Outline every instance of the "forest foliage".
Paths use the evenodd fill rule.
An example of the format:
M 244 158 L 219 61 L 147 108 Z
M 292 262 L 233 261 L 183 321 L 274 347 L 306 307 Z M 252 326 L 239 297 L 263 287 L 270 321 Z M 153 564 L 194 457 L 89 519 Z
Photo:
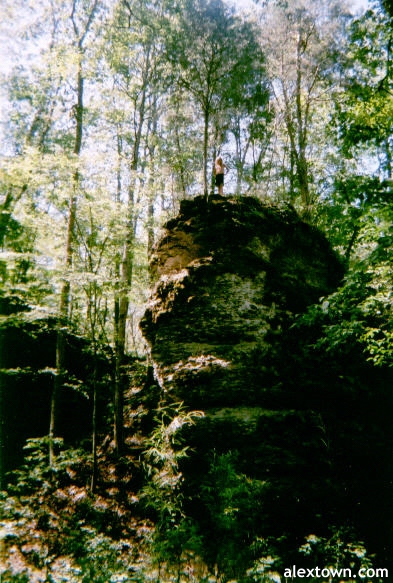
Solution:
M 180 410 L 157 413 L 162 417 L 145 448 L 143 472 L 151 478 L 143 493 L 154 507 L 145 522 L 131 525 L 121 515 L 121 502 L 108 502 L 97 488 L 98 450 L 107 433 L 113 438 L 113 459 L 128 463 L 126 414 L 131 373 L 144 379 L 146 347 L 138 327 L 150 284 L 148 257 L 165 220 L 177 214 L 180 199 L 214 195 L 212 163 L 219 152 L 227 163 L 226 194 L 289 202 L 308 221 L 322 230 L 348 269 L 342 287 L 310 308 L 297 325 L 320 330 L 306 349 L 311 353 L 322 348 L 334 357 L 354 345 L 376 369 L 392 367 L 393 326 L 392 309 L 393 285 L 391 264 L 393 259 L 392 20 L 390 2 L 376 2 L 356 16 L 342 0 L 255 1 L 249 10 L 218 0 L 50 0 L 37 3 L 18 0 L 2 3 L 3 29 L 7 36 L 9 64 L 1 80 L 4 87 L 0 181 L 0 259 L 2 331 L 13 325 L 34 337 L 34 323 L 51 329 L 56 350 L 51 364 L 35 370 L 52 378 L 46 437 L 28 439 L 26 464 L 15 473 L 8 494 L 2 494 L 2 539 L 15 536 L 10 525 L 14 525 L 36 571 L 46 572 L 47 581 L 155 581 L 169 559 L 177 566 L 167 580 L 204 580 L 208 576 L 198 561 L 203 542 L 195 526 L 182 519 L 181 500 L 176 495 L 179 458 L 188 454 L 181 443 L 173 449 L 171 423 L 193 423 L 192 413 Z M 56 431 L 63 388 L 77 392 L 89 405 L 89 439 L 75 449 L 65 447 Z M 247 505 L 249 483 L 234 472 L 230 456 L 216 460 L 211 470 L 227 486 L 218 493 L 203 493 L 223 530 L 234 528 L 227 510 L 230 485 Z M 319 554 L 321 561 L 346 555 L 368 564 L 367 551 L 336 531 L 326 541 L 310 539 L 298 552 Z M 248 570 L 243 581 L 275 580 L 274 542 L 254 541 L 260 558 Z M 72 336 L 89 346 L 89 371 L 80 381 L 69 369 L 66 350 Z M 33 523 L 38 532 L 53 532 L 42 546 L 29 538 Z M 2 388 L 24 372 L 1 368 Z M 29 581 L 24 570 L 18 575 L 3 572 L 3 581 Z M 148 413 L 139 411 L 138 423 L 153 427 Z M 154 536 L 150 518 L 164 527 Z M 192 560 L 198 577 L 184 567 Z M 2 360 L 8 348 L 1 344 Z M 2 477 L 3 489 L 11 478 Z M 65 536 L 52 538 L 59 529 Z

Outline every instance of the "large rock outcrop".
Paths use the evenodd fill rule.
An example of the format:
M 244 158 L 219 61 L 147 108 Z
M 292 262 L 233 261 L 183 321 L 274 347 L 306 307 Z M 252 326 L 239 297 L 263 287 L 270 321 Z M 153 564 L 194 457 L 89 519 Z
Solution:
M 270 404 L 272 387 L 277 388 L 276 371 L 272 371 L 271 360 L 281 343 L 281 334 L 292 322 L 294 316 L 335 288 L 342 277 L 342 268 L 323 235 L 298 218 L 293 210 L 264 206 L 255 198 L 233 199 L 215 197 L 207 208 L 202 198 L 182 202 L 179 216 L 167 224 L 165 234 L 156 247 L 151 263 L 153 276 L 158 282 L 142 323 L 143 332 L 150 345 L 158 379 L 163 389 L 192 407 L 207 408 L 264 406 Z
M 359 421 L 359 409 L 353 387 L 344 386 L 340 372 L 342 363 L 332 363 L 316 352 L 313 361 L 305 356 L 308 339 L 293 326 L 296 316 L 338 287 L 343 276 L 342 266 L 323 235 L 301 219 L 290 207 L 273 207 L 249 197 L 239 199 L 215 197 L 207 205 L 201 196 L 193 200 L 182 202 L 179 215 L 165 225 L 165 232 L 152 254 L 151 267 L 156 283 L 141 326 L 151 348 L 151 355 L 164 402 L 182 401 L 189 409 L 203 410 L 204 416 L 195 425 L 184 429 L 184 438 L 193 451 L 184 467 L 186 500 L 190 500 L 189 509 L 210 538 L 208 545 L 212 564 L 221 560 L 221 567 L 234 577 L 237 572 L 232 561 L 248 564 L 255 541 L 274 537 L 288 545 L 299 546 L 307 534 L 326 531 L 328 524 L 350 523 L 359 504 L 363 504 L 368 495 L 359 485 L 361 481 L 356 474 L 364 462 L 373 464 L 372 437 Z

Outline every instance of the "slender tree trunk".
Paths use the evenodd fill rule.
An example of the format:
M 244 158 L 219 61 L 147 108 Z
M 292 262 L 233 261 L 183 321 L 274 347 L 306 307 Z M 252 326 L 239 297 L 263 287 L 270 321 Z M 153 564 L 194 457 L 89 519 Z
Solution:
M 148 256 L 150 256 L 154 243 L 154 223 L 155 185 L 155 175 L 154 171 L 155 165 L 155 161 L 156 147 L 154 143 L 147 146 L 151 169 L 149 174 L 148 185 L 148 198 L 147 221 L 147 232 L 148 236 L 147 249 Z M 152 112 L 151 116 L 152 120 L 149 126 L 149 134 L 157 135 L 158 114 L 157 107 L 157 102 L 154 98 L 151 108 Z
M 74 173 L 72 190 L 69 202 L 65 254 L 65 277 L 63 281 L 60 295 L 59 320 L 56 343 L 56 366 L 57 372 L 54 378 L 54 383 L 52 391 L 50 407 L 49 442 L 49 462 L 52 467 L 55 458 L 54 447 L 54 439 L 56 434 L 57 412 L 57 406 L 59 394 L 62 386 L 65 372 L 65 340 L 70 311 L 71 293 L 71 288 L 69 276 L 73 263 L 73 248 L 75 224 L 77 205 L 77 192 L 79 187 L 80 179 L 79 170 Z M 84 82 L 82 68 L 82 54 L 79 52 L 79 62 L 77 82 L 77 103 L 75 109 L 76 129 L 75 133 L 74 154 L 79 158 L 81 151 L 83 128 L 83 88 Z
M 93 350 L 93 366 L 91 382 L 92 382 L 92 399 L 91 422 L 91 428 L 92 442 L 91 446 L 92 458 L 92 470 L 90 482 L 90 489 L 92 493 L 95 491 L 97 482 L 98 470 L 97 447 L 97 389 L 98 367 L 98 352 L 97 329 L 99 322 L 98 312 L 99 310 L 98 301 L 99 287 L 96 281 L 88 286 L 87 294 L 88 298 L 86 318 L 90 332 L 91 345 Z M 94 260 L 90 253 L 89 260 L 90 273 L 94 273 Z
M 386 160 L 386 171 L 387 177 L 388 179 L 392 179 L 393 171 L 393 164 L 391 147 L 389 138 L 388 137 L 385 141 L 384 145 Z
M 135 133 L 131 166 L 131 182 L 128 189 L 127 227 L 126 238 L 120 267 L 119 298 L 119 309 L 116 336 L 115 355 L 116 359 L 115 374 L 114 417 L 114 441 L 117 454 L 121 455 L 124 448 L 124 434 L 123 411 L 124 407 L 123 384 L 123 373 L 126 351 L 127 326 L 129 305 L 129 295 L 132 283 L 134 250 L 136 222 L 135 207 L 135 194 L 137 182 L 136 176 L 139 168 L 140 160 L 140 151 L 143 127 L 146 120 L 146 104 L 149 75 L 151 71 L 151 54 L 149 48 L 146 58 L 146 68 L 144 72 L 144 81 L 140 99 L 138 114 L 138 121 Z
M 215 188 L 215 176 L 213 170 L 213 168 L 210 173 L 210 182 L 211 186 L 210 190 L 211 196 L 214 196 Z M 213 160 L 215 160 L 218 154 L 216 146 L 214 146 L 213 151 Z
M 348 242 L 347 247 L 346 247 L 344 256 L 346 261 L 349 262 L 350 257 L 358 235 L 360 231 L 360 227 L 359 224 L 356 224 L 353 229 L 352 234 Z
M 209 184 L 207 176 L 208 174 L 208 143 L 209 121 L 209 111 L 208 107 L 205 107 L 204 114 L 204 129 L 203 152 L 203 178 L 204 196 L 207 202 L 208 200 L 208 184 Z
M 155 240 L 154 233 L 154 202 L 153 195 L 150 195 L 150 198 L 148 206 L 148 222 L 147 226 L 148 234 L 147 251 L 149 257 L 151 253 L 154 245 Z
M 241 132 L 239 118 L 236 121 L 236 130 L 233 134 L 235 139 L 236 153 L 237 170 L 236 175 L 236 189 L 235 191 L 237 195 L 240 195 L 241 191 L 242 178 L 244 165 L 243 166 L 243 161 L 241 145 Z
M 179 134 L 178 128 L 176 125 L 175 130 L 175 141 L 177 148 L 179 158 L 180 162 L 179 173 L 178 171 L 181 190 L 184 198 L 186 197 L 186 169 L 185 164 L 183 160 Z
M 124 409 L 123 386 L 123 372 L 126 350 L 126 337 L 129 303 L 129 295 L 131 287 L 133 268 L 134 230 L 134 222 L 132 210 L 133 205 L 129 204 L 129 211 L 130 215 L 129 224 L 121 265 L 120 278 L 120 288 L 119 309 L 116 342 L 116 374 L 114 404 L 114 435 L 115 447 L 118 455 L 121 455 L 124 446 L 123 407 Z
M 303 103 L 302 74 L 302 56 L 306 45 L 304 40 L 299 33 L 296 51 L 296 93 L 295 97 L 294 110 L 292 108 L 291 99 L 288 93 L 285 85 L 285 81 L 282 81 L 282 89 L 285 106 L 284 116 L 288 134 L 290 146 L 290 189 L 292 197 L 296 187 L 300 196 L 304 210 L 304 215 L 309 217 L 311 206 L 311 198 L 309 184 L 309 173 L 308 162 L 306 153 L 307 141 L 308 105 Z
M 121 385 L 121 373 L 122 353 L 119 334 L 120 322 L 120 317 L 121 279 L 121 254 L 117 253 L 115 259 L 115 274 L 117 283 L 114 301 L 114 336 L 115 356 L 114 397 L 113 395 L 114 411 L 114 439 L 117 452 L 120 453 L 122 446 L 122 429 L 123 423 L 122 404 L 120 400 L 120 395 L 122 390 Z M 116 201 L 119 206 L 121 204 L 122 176 L 122 155 L 123 151 L 122 140 L 120 135 L 120 131 L 118 128 L 117 139 L 117 152 L 118 156 L 117 173 L 117 184 Z
M 299 190 L 304 209 L 305 215 L 309 217 L 311 206 L 309 184 L 308 165 L 306 153 L 307 133 L 307 113 L 303 111 L 304 107 L 302 103 L 302 52 L 305 45 L 301 35 L 299 35 L 297 46 L 297 69 L 296 92 L 297 141 L 296 167 Z
M 129 193 L 128 215 L 129 219 L 123 253 L 120 265 L 120 274 L 117 323 L 115 351 L 116 362 L 115 371 L 114 417 L 114 439 L 116 452 L 120 456 L 124 448 L 124 432 L 123 411 L 124 407 L 123 386 L 123 370 L 126 352 L 127 323 L 128 319 L 129 301 L 129 295 L 132 281 L 133 265 L 134 233 L 134 208 L 133 191 Z
M 123 411 L 124 407 L 123 386 L 123 369 L 125 361 L 126 349 L 127 327 L 129 304 L 129 294 L 131 289 L 133 270 L 133 259 L 135 236 L 134 195 L 135 181 L 129 186 L 129 196 L 127 212 L 128 218 L 127 231 L 120 266 L 118 313 L 116 334 L 115 355 L 116 359 L 115 374 L 114 415 L 114 439 L 116 452 L 120 456 L 124 448 L 124 434 Z M 133 174 L 135 173 L 135 169 L 138 159 L 134 152 Z
M 282 83 L 282 88 L 285 106 L 284 117 L 289 139 L 289 159 L 290 163 L 289 182 L 289 187 L 291 198 L 294 198 L 295 192 L 295 177 L 297 166 L 297 158 L 298 154 L 297 149 L 295 124 L 291 108 L 291 102 L 284 83 Z
M 124 405 L 122 381 L 122 370 L 124 354 L 118 344 L 116 352 L 115 388 L 114 403 L 114 439 L 116 452 L 119 457 L 121 455 L 124 447 L 123 411 Z
M 49 446 L 49 462 L 52 467 L 55 458 L 54 449 L 54 440 L 56 432 L 57 414 L 57 406 L 59 394 L 63 383 L 65 371 L 65 342 L 70 306 L 70 296 L 71 286 L 68 278 L 68 274 L 72 268 L 73 260 L 73 242 L 76 212 L 76 197 L 73 192 L 69 202 L 69 208 L 67 230 L 65 267 L 65 278 L 62 285 L 60 297 L 59 315 L 59 319 L 56 340 L 56 373 L 52 391 L 50 407 Z M 74 183 L 74 188 L 76 187 L 76 183 Z
M 93 465 L 91 478 L 91 482 L 90 486 L 91 492 L 94 492 L 96 488 L 98 470 L 97 457 L 97 360 L 96 349 L 94 349 L 94 359 L 93 382 L 93 398 L 92 421 L 92 449 Z

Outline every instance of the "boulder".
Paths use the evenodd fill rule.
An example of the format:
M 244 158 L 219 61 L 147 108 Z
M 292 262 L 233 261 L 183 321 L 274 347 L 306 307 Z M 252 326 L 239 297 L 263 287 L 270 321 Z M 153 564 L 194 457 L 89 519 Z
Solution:
M 329 356 L 315 349 L 312 359 L 306 346 L 316 340 L 294 324 L 310 306 L 337 289 L 344 275 L 343 265 L 321 232 L 300 218 L 290 206 L 273 206 L 251 197 L 234 198 L 216 196 L 206 203 L 203 197 L 182 201 L 179 215 L 168 222 L 151 256 L 151 269 L 155 284 L 140 327 L 149 344 L 156 377 L 160 385 L 162 404 L 182 402 L 186 409 L 202 412 L 194 425 L 182 427 L 181 435 L 190 452 L 182 467 L 187 512 L 198 524 L 206 540 L 207 560 L 220 566 L 230 577 L 239 576 L 255 557 L 255 541 L 275 539 L 288 548 L 298 548 L 311 533 L 328 536 L 328 525 L 354 524 L 361 504 L 363 509 L 369 492 L 361 473 L 365 463 L 375 470 L 374 446 L 378 441 L 378 428 L 362 385 L 362 361 L 330 362 Z M 372 505 L 364 514 L 367 532 L 373 529 L 369 517 L 378 511 Z M 358 381 L 345 382 L 346 374 L 360 377 Z M 369 410 L 360 411 L 360 402 Z

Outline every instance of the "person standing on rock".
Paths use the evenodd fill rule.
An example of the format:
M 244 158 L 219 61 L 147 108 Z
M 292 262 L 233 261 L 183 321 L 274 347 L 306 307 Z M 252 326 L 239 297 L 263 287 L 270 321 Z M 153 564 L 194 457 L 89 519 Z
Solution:
M 223 195 L 224 177 L 225 171 L 227 168 L 221 156 L 218 156 L 215 161 L 213 169 L 213 173 L 215 177 L 215 184 L 218 188 L 218 194 L 222 196 Z

